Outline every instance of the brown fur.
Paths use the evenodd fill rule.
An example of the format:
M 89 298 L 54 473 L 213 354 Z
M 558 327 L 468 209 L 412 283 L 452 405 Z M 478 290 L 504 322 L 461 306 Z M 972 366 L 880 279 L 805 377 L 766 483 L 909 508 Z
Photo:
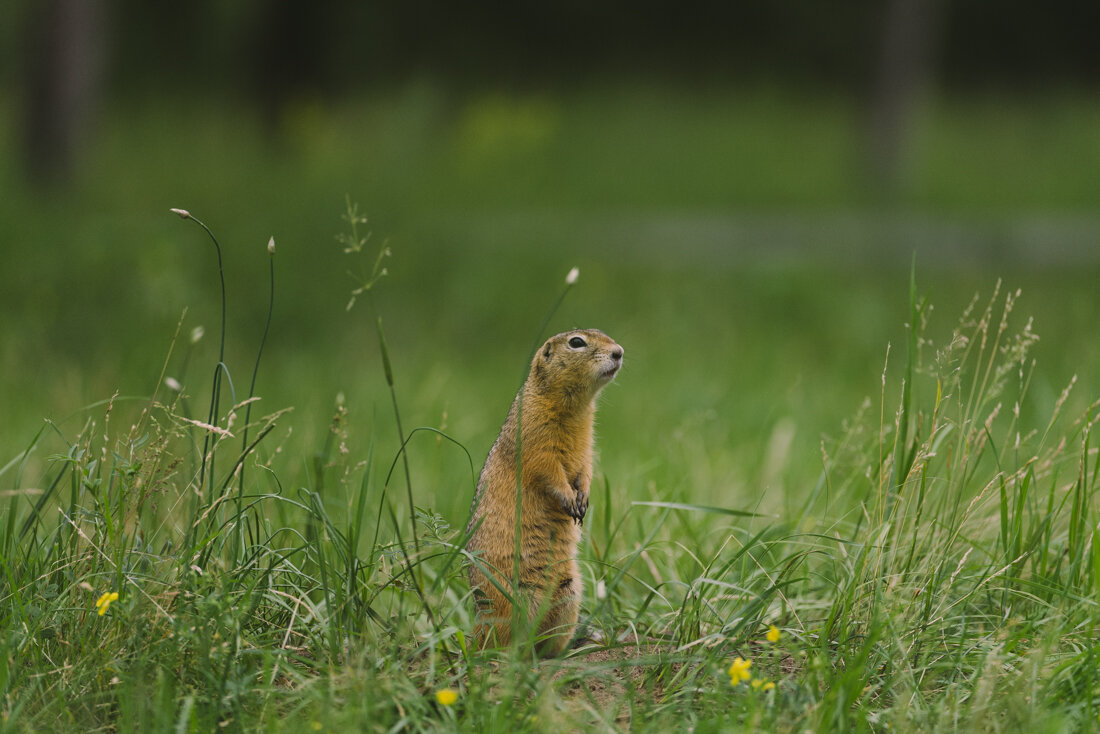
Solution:
M 512 596 L 515 532 L 516 450 L 517 406 L 522 395 L 522 497 L 519 586 L 529 622 L 538 622 L 539 654 L 555 655 L 561 652 L 575 633 L 582 586 L 576 555 L 592 477 L 595 399 L 600 389 L 612 379 L 622 363 L 622 348 L 599 330 L 575 330 L 554 336 L 536 353 L 528 378 L 512 406 L 500 434 L 489 453 L 478 483 L 468 529 L 473 532 L 467 546 L 498 584 Z M 479 613 L 474 635 L 479 647 L 506 646 L 512 638 L 512 605 L 476 563 L 468 569 Z M 586 342 L 585 348 L 570 348 L 569 341 L 578 337 Z

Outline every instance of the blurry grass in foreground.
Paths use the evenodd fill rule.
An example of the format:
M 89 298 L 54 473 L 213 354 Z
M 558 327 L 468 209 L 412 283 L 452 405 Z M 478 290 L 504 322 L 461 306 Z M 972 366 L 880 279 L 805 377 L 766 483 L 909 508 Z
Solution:
M 762 729 L 772 731 L 902 729 L 1028 730 L 1082 728 L 1097 719 L 1094 635 L 1100 579 L 1095 509 L 1098 461 L 1093 439 L 1096 406 L 1068 414 L 1064 394 L 1041 413 L 1025 407 L 1034 376 L 1032 323 L 1017 325 L 1015 292 L 973 301 L 943 342 L 927 342 L 928 304 L 912 286 L 908 301 L 908 338 L 890 350 L 904 377 L 885 369 L 871 399 L 815 457 L 791 456 L 788 460 L 823 467 L 816 481 L 789 491 L 785 509 L 763 500 L 764 517 L 747 519 L 699 504 L 715 490 L 734 446 L 708 443 L 705 430 L 664 436 L 658 454 L 634 459 L 661 465 L 649 475 L 604 465 L 582 551 L 588 622 L 609 644 L 577 650 L 564 659 L 536 662 L 512 649 L 483 658 L 464 649 L 471 611 L 456 530 L 436 506 L 472 492 L 472 472 L 444 472 L 429 465 L 461 450 L 421 432 L 410 441 L 410 468 L 437 478 L 428 500 L 415 507 L 372 467 L 397 464 L 397 453 L 374 450 L 390 426 L 380 414 L 364 429 L 339 408 L 322 446 L 282 433 L 279 412 L 258 421 L 267 439 L 240 452 L 228 434 L 241 420 L 223 410 L 208 427 L 189 418 L 181 394 L 152 398 L 130 411 L 117 401 L 72 435 L 39 436 L 35 443 L 62 445 L 36 475 L 26 476 L 19 457 L 0 476 L 11 482 L 0 549 L 0 720 L 6 729 L 274 730 L 536 731 L 627 726 L 639 731 Z M 222 458 L 210 461 L 211 494 L 200 493 L 201 440 L 209 438 Z M 275 457 L 286 455 L 313 468 L 299 482 L 285 481 Z M 368 451 L 344 452 L 352 430 L 367 432 Z M 406 376 L 395 351 L 392 374 L 399 396 Z M 241 485 L 233 481 L 243 460 L 251 468 Z

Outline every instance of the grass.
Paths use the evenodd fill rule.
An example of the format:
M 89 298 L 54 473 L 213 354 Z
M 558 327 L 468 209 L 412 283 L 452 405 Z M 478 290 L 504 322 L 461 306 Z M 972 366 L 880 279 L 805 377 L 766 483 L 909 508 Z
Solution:
M 0 730 L 616 730 L 1087 730 L 1097 724 L 1093 623 L 1097 591 L 1095 492 L 1096 288 L 1085 172 L 1095 139 L 1095 104 L 1066 99 L 1032 107 L 956 102 L 931 107 L 905 197 L 883 213 L 857 176 L 853 107 L 759 92 L 712 96 L 638 89 L 558 95 L 453 97 L 429 85 L 395 92 L 379 104 L 295 108 L 279 138 L 263 143 L 233 116 L 170 103 L 124 110 L 133 125 L 108 124 L 84 180 L 60 197 L 37 197 L 3 170 L 4 254 L 21 275 L 0 297 L 6 323 L 0 351 L 5 418 L 0 435 Z M 460 537 L 478 468 L 505 414 L 540 317 L 571 265 L 582 273 L 547 330 L 595 325 L 627 348 L 626 368 L 600 399 L 598 471 L 582 549 L 585 618 L 613 644 L 538 663 L 517 651 L 483 659 L 462 650 L 472 624 Z M 331 238 L 347 191 L 371 203 L 373 240 L 364 223 L 338 245 Z M 227 295 L 223 305 L 216 253 L 203 233 L 165 211 L 186 204 L 219 234 Z M 731 687 L 728 671 L 736 657 L 751 662 L 750 681 Z M 914 250 L 922 289 L 905 287 Z M 95 603 L 107 591 L 120 594 L 99 617 Z M 998 274 L 1025 292 L 1002 290 L 991 294 Z
M 860 175 L 860 108 L 851 100 L 770 88 L 677 90 L 613 84 L 568 92 L 502 96 L 488 92 L 459 93 L 426 83 L 336 105 L 305 100 L 288 111 L 280 129 L 267 137 L 241 107 L 164 98 L 111 103 L 71 189 L 50 196 L 35 191 L 18 176 L 17 110 L 0 95 L 1 253 L 21 276 L 0 298 L 7 320 L 0 361 L 9 394 L 0 445 L 17 447 L 45 413 L 59 420 L 79 406 L 114 392 L 147 395 L 182 309 L 189 306 L 188 326 L 205 325 L 210 336 L 194 348 L 203 360 L 218 325 L 218 282 L 209 276 L 214 251 L 177 238 L 166 208 L 183 205 L 202 212 L 227 246 L 224 267 L 235 288 L 229 327 L 230 362 L 249 362 L 266 315 L 265 243 L 275 234 L 288 277 L 280 294 L 266 398 L 307 412 L 321 425 L 337 390 L 344 390 L 353 411 L 372 409 L 371 379 L 353 391 L 346 364 L 378 364 L 372 335 L 359 340 L 360 319 L 339 313 L 347 299 L 344 256 L 331 243 L 332 223 L 347 193 L 370 207 L 374 228 L 389 235 L 400 254 L 383 297 L 395 350 L 407 356 L 410 388 L 448 377 L 419 366 L 441 349 L 490 370 L 524 349 L 539 312 L 526 298 L 546 287 L 543 272 L 579 265 L 589 286 L 560 313 L 565 326 L 594 322 L 643 348 L 634 333 L 677 339 L 679 311 L 649 293 L 720 316 L 730 342 L 713 350 L 773 403 L 797 381 L 814 379 L 779 360 L 808 361 L 829 349 L 828 405 L 792 400 L 811 448 L 861 396 L 905 312 L 893 285 L 906 274 L 913 250 L 941 308 L 954 308 L 999 276 L 1026 288 L 1054 361 L 1091 365 L 1098 354 L 1076 335 L 1089 328 L 1094 310 L 1095 224 L 1088 174 L 1095 169 L 1097 107 L 1087 95 L 1014 102 L 944 99 L 927 109 L 904 196 L 886 208 Z M 474 404 L 449 413 L 475 430 L 499 420 Z M 692 385 L 676 398 L 676 421 L 707 404 Z M 685 339 L 709 339 L 715 323 L 702 317 Z M 472 348 L 488 329 L 510 338 Z M 302 385 L 309 383 L 318 400 L 303 404 Z M 772 344 L 774 332 L 791 333 L 790 343 Z M 450 368 L 451 380 L 464 380 L 467 370 Z M 477 394 L 500 384 L 487 376 Z M 332 355 L 318 366 L 306 354 Z M 662 361 L 654 349 L 643 364 Z
M 189 309 L 186 327 L 204 325 L 209 336 L 189 349 L 205 365 L 218 332 L 218 281 L 209 277 L 215 252 L 201 242 L 180 242 L 166 208 L 184 205 L 201 212 L 226 244 L 224 271 L 236 286 L 229 307 L 229 363 L 249 363 L 267 314 L 266 241 L 275 234 L 286 274 L 276 311 L 263 396 L 310 417 L 297 430 L 325 425 L 334 395 L 343 390 L 352 413 L 370 412 L 386 395 L 350 365 L 379 365 L 374 337 L 355 314 L 345 315 L 347 263 L 329 234 L 346 193 L 369 206 L 375 230 L 388 234 L 399 254 L 382 298 L 394 351 L 403 355 L 407 401 L 426 408 L 418 421 L 438 425 L 444 411 L 481 446 L 490 441 L 499 412 L 463 395 L 492 395 L 541 314 L 528 295 L 546 288 L 544 272 L 581 266 L 588 287 L 564 305 L 558 326 L 594 323 L 633 345 L 634 373 L 651 390 L 671 390 L 665 424 L 704 420 L 711 408 L 735 423 L 732 445 L 758 441 L 784 413 L 796 422 L 795 446 L 808 453 L 864 395 L 905 315 L 904 301 L 894 294 L 915 250 L 939 308 L 955 309 L 998 276 L 1023 286 L 1042 330 L 1051 380 L 1035 394 L 1055 393 L 1071 371 L 1097 362 L 1097 348 L 1082 338 L 1095 312 L 1095 232 L 1087 174 L 1093 170 L 1097 109 L 1088 96 L 1056 96 L 1033 103 L 946 99 L 928 107 L 905 196 L 886 208 L 859 174 L 859 106 L 809 90 L 656 88 L 613 84 L 568 92 L 513 95 L 455 91 L 425 83 L 338 104 L 303 101 L 289 110 L 278 132 L 267 137 L 241 107 L 164 98 L 117 101 L 109 106 L 72 188 L 49 196 L 33 190 L 18 176 L 17 110 L 0 95 L 0 212 L 5 229 L 0 251 L 21 277 L 0 295 L 6 325 L 0 360 L 6 391 L 0 441 L 12 454 L 47 414 L 60 422 L 80 406 L 113 393 L 148 394 L 183 308 Z M 710 344 L 699 354 L 736 370 L 736 383 L 698 385 L 676 379 L 676 365 L 659 347 L 679 341 Z M 806 370 L 822 356 L 833 371 Z M 683 324 L 680 306 L 701 316 Z
M 471 452 L 447 431 L 401 428 L 400 353 L 390 353 L 373 292 L 383 273 L 379 255 L 358 287 L 376 326 L 393 417 L 374 416 L 363 452 L 346 449 L 356 425 L 338 403 L 328 434 L 313 452 L 282 430 L 288 416 L 280 410 L 242 425 L 247 399 L 233 391 L 233 369 L 219 357 L 211 389 L 211 418 L 196 421 L 190 407 L 202 388 L 159 389 L 143 400 L 116 398 L 92 407 L 74 431 L 50 424 L 0 474 L 9 485 L 1 558 L 0 721 L 4 730 L 215 730 L 530 731 L 631 728 L 638 731 L 1087 730 L 1097 723 L 1094 635 L 1100 580 L 1094 510 L 1099 462 L 1092 437 L 1097 404 L 1070 413 L 1069 389 L 1040 412 L 1027 395 L 1035 377 L 1033 324 L 1016 316 L 1018 293 L 1001 291 L 971 303 L 943 341 L 931 341 L 931 304 L 910 284 L 905 342 L 891 350 L 875 393 L 834 439 L 822 441 L 813 482 L 732 505 L 720 487 L 730 456 L 715 456 L 714 418 L 663 434 L 666 452 L 631 472 L 603 466 L 582 549 L 586 621 L 607 643 L 579 648 L 563 659 L 536 661 L 523 646 L 482 656 L 465 646 L 472 619 L 456 505 L 467 505 L 476 472 Z M 776 426 L 760 476 L 782 477 L 788 427 Z M 179 329 L 162 373 L 185 374 L 186 333 Z M 407 451 L 381 451 L 381 436 L 394 429 Z M 348 251 L 366 257 L 364 236 L 353 230 Z M 730 671 L 736 658 L 750 662 L 744 682 Z M 631 389 L 627 384 L 608 398 L 610 413 Z M 256 438 L 239 449 L 235 433 L 248 427 Z M 413 494 L 413 476 L 432 485 L 431 494 Z

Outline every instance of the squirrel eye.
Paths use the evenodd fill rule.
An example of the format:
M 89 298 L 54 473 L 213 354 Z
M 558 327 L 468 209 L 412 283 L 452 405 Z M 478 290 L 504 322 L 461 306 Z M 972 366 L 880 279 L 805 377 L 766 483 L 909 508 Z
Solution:
M 573 348 L 582 348 L 587 346 L 587 342 L 583 338 L 576 336 L 569 340 L 568 345 Z

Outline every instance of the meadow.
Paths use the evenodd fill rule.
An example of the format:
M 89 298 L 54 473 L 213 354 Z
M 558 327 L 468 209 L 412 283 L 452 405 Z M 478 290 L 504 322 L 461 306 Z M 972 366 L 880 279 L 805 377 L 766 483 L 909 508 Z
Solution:
M 1100 580 L 1095 533 L 1097 367 L 1095 218 L 1088 185 L 1100 109 L 1068 96 L 1034 106 L 948 101 L 929 110 L 911 176 L 889 200 L 859 177 L 857 112 L 843 100 L 794 98 L 759 89 L 728 95 L 644 89 L 569 95 L 452 97 L 427 84 L 333 110 L 306 99 L 266 139 L 252 121 L 171 101 L 117 108 L 71 190 L 47 196 L 24 189 L 12 169 L 3 170 L 4 255 L 17 282 L 0 297 L 5 314 L 0 543 L 0 730 L 526 731 L 1087 730 L 1098 724 L 1094 626 Z M 533 341 L 571 326 L 600 327 L 626 347 L 625 369 L 600 399 L 597 477 L 582 550 L 587 625 L 603 639 L 557 660 L 535 661 L 528 644 L 485 656 L 465 646 L 472 624 L 461 537 L 476 475 L 520 382 Z M 184 207 L 217 235 L 221 255 L 202 229 L 168 211 Z M 581 275 L 539 332 L 572 267 Z

